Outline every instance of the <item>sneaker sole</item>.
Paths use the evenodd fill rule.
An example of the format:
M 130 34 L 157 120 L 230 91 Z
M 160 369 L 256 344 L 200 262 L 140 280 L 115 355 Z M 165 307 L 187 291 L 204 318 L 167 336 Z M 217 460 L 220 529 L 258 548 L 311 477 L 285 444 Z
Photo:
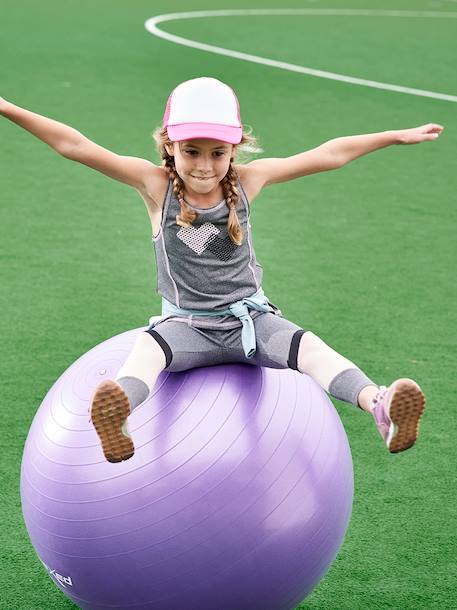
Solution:
M 104 455 L 107 460 L 114 463 L 123 461 L 128 459 L 134 455 L 134 446 L 132 440 L 123 434 L 122 429 L 123 424 L 130 413 L 130 404 L 127 396 L 120 386 L 115 382 L 111 380 L 106 380 L 99 384 L 94 394 L 91 406 L 91 420 L 100 439 Z
M 398 381 L 390 403 L 389 415 L 394 425 L 389 433 L 389 437 L 387 440 L 387 445 L 390 452 L 395 453 L 403 451 L 411 447 L 416 441 L 419 433 L 420 421 L 425 408 L 425 397 L 420 388 L 414 381 L 407 379 L 402 379 Z

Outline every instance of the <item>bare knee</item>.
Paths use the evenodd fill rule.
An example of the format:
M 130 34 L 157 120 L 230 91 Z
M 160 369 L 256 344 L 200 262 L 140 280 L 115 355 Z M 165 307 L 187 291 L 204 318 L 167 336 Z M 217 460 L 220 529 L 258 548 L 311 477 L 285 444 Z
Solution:
M 160 352 L 160 361 L 163 361 L 163 368 L 167 367 L 171 364 L 172 358 L 172 353 L 170 347 L 163 337 L 159 333 L 153 329 L 141 333 L 141 339 L 143 340 L 144 344 L 148 346 L 153 345 L 154 353 L 159 354 Z
M 135 347 L 147 357 L 154 360 L 155 363 L 163 368 L 167 365 L 166 360 L 167 360 L 165 351 L 163 345 L 157 340 L 158 334 L 154 336 L 147 332 L 142 332 L 138 337 Z
M 311 376 L 323 387 L 327 389 L 332 379 L 343 370 L 353 368 L 357 368 L 355 364 L 342 355 L 337 352 L 312 332 L 308 331 L 301 338 L 298 351 L 298 370 Z
M 127 359 L 117 374 L 117 378 L 127 376 L 136 377 L 142 380 L 152 389 L 159 374 L 167 365 L 167 357 L 163 346 L 158 342 L 156 338 L 147 332 L 141 332 L 136 341 Z
M 317 355 L 321 350 L 332 349 L 324 342 L 320 338 L 310 331 L 305 332 L 300 339 L 297 358 L 298 368 L 302 373 L 304 368 L 305 370 L 308 364 L 314 361 Z

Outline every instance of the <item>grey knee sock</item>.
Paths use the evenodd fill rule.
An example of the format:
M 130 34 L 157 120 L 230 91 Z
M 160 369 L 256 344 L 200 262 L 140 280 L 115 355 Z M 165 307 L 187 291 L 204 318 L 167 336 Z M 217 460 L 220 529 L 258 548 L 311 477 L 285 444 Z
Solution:
M 148 397 L 149 393 L 149 389 L 146 383 L 137 377 L 126 376 L 120 378 L 116 380 L 117 382 L 128 396 L 132 411 Z
M 363 388 L 369 385 L 377 386 L 358 368 L 352 368 L 340 372 L 331 382 L 329 386 L 329 393 L 337 399 L 360 407 L 357 399 L 360 392 Z

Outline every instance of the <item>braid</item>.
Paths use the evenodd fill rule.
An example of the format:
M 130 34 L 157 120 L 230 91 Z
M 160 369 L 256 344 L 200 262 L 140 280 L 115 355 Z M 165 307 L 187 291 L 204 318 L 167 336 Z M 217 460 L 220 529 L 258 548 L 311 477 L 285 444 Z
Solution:
M 191 227 L 193 222 L 198 218 L 197 212 L 188 206 L 184 199 L 184 185 L 182 180 L 176 171 L 173 157 L 167 155 L 165 158 L 165 165 L 170 175 L 173 185 L 173 190 L 176 197 L 180 204 L 181 209 L 180 214 L 176 216 L 176 223 L 180 226 L 187 228 Z
M 239 199 L 239 192 L 237 186 L 237 176 L 233 166 L 230 162 L 229 170 L 221 183 L 226 204 L 229 209 L 229 214 L 227 226 L 229 236 L 232 242 L 239 246 L 242 242 L 243 236 L 243 232 L 240 225 L 236 210 L 236 205 Z

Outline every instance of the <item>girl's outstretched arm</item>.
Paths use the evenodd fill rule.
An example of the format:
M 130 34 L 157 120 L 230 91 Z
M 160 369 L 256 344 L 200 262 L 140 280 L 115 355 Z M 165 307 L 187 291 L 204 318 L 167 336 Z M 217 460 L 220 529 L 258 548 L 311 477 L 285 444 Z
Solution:
M 118 155 L 96 144 L 72 127 L 17 106 L 0 97 L 0 114 L 31 133 L 43 141 L 64 157 L 87 165 L 117 180 L 135 187 L 140 191 L 144 191 L 147 180 L 153 179 L 156 173 L 158 178 L 162 173 L 162 169 L 147 160 L 134 157 Z
M 17 124 L 37 137 L 46 143 L 60 154 L 64 155 L 65 152 L 75 145 L 81 135 L 78 131 L 68 126 L 15 105 L 0 97 L 0 114 Z
M 396 144 L 412 144 L 436 140 L 445 127 L 437 124 L 428 124 L 417 128 L 394 131 L 387 131 L 369 134 L 341 137 L 330 140 L 315 148 L 286 158 L 277 158 L 257 159 L 245 165 L 243 169 L 258 191 L 265 186 L 294 179 L 315 173 L 340 168 L 356 158 L 384 147 Z
M 361 156 L 387 146 L 395 144 L 414 144 L 436 140 L 444 129 L 442 125 L 430 123 L 416 128 L 344 137 L 336 138 L 328 142 L 327 145 L 337 159 L 340 167 Z

